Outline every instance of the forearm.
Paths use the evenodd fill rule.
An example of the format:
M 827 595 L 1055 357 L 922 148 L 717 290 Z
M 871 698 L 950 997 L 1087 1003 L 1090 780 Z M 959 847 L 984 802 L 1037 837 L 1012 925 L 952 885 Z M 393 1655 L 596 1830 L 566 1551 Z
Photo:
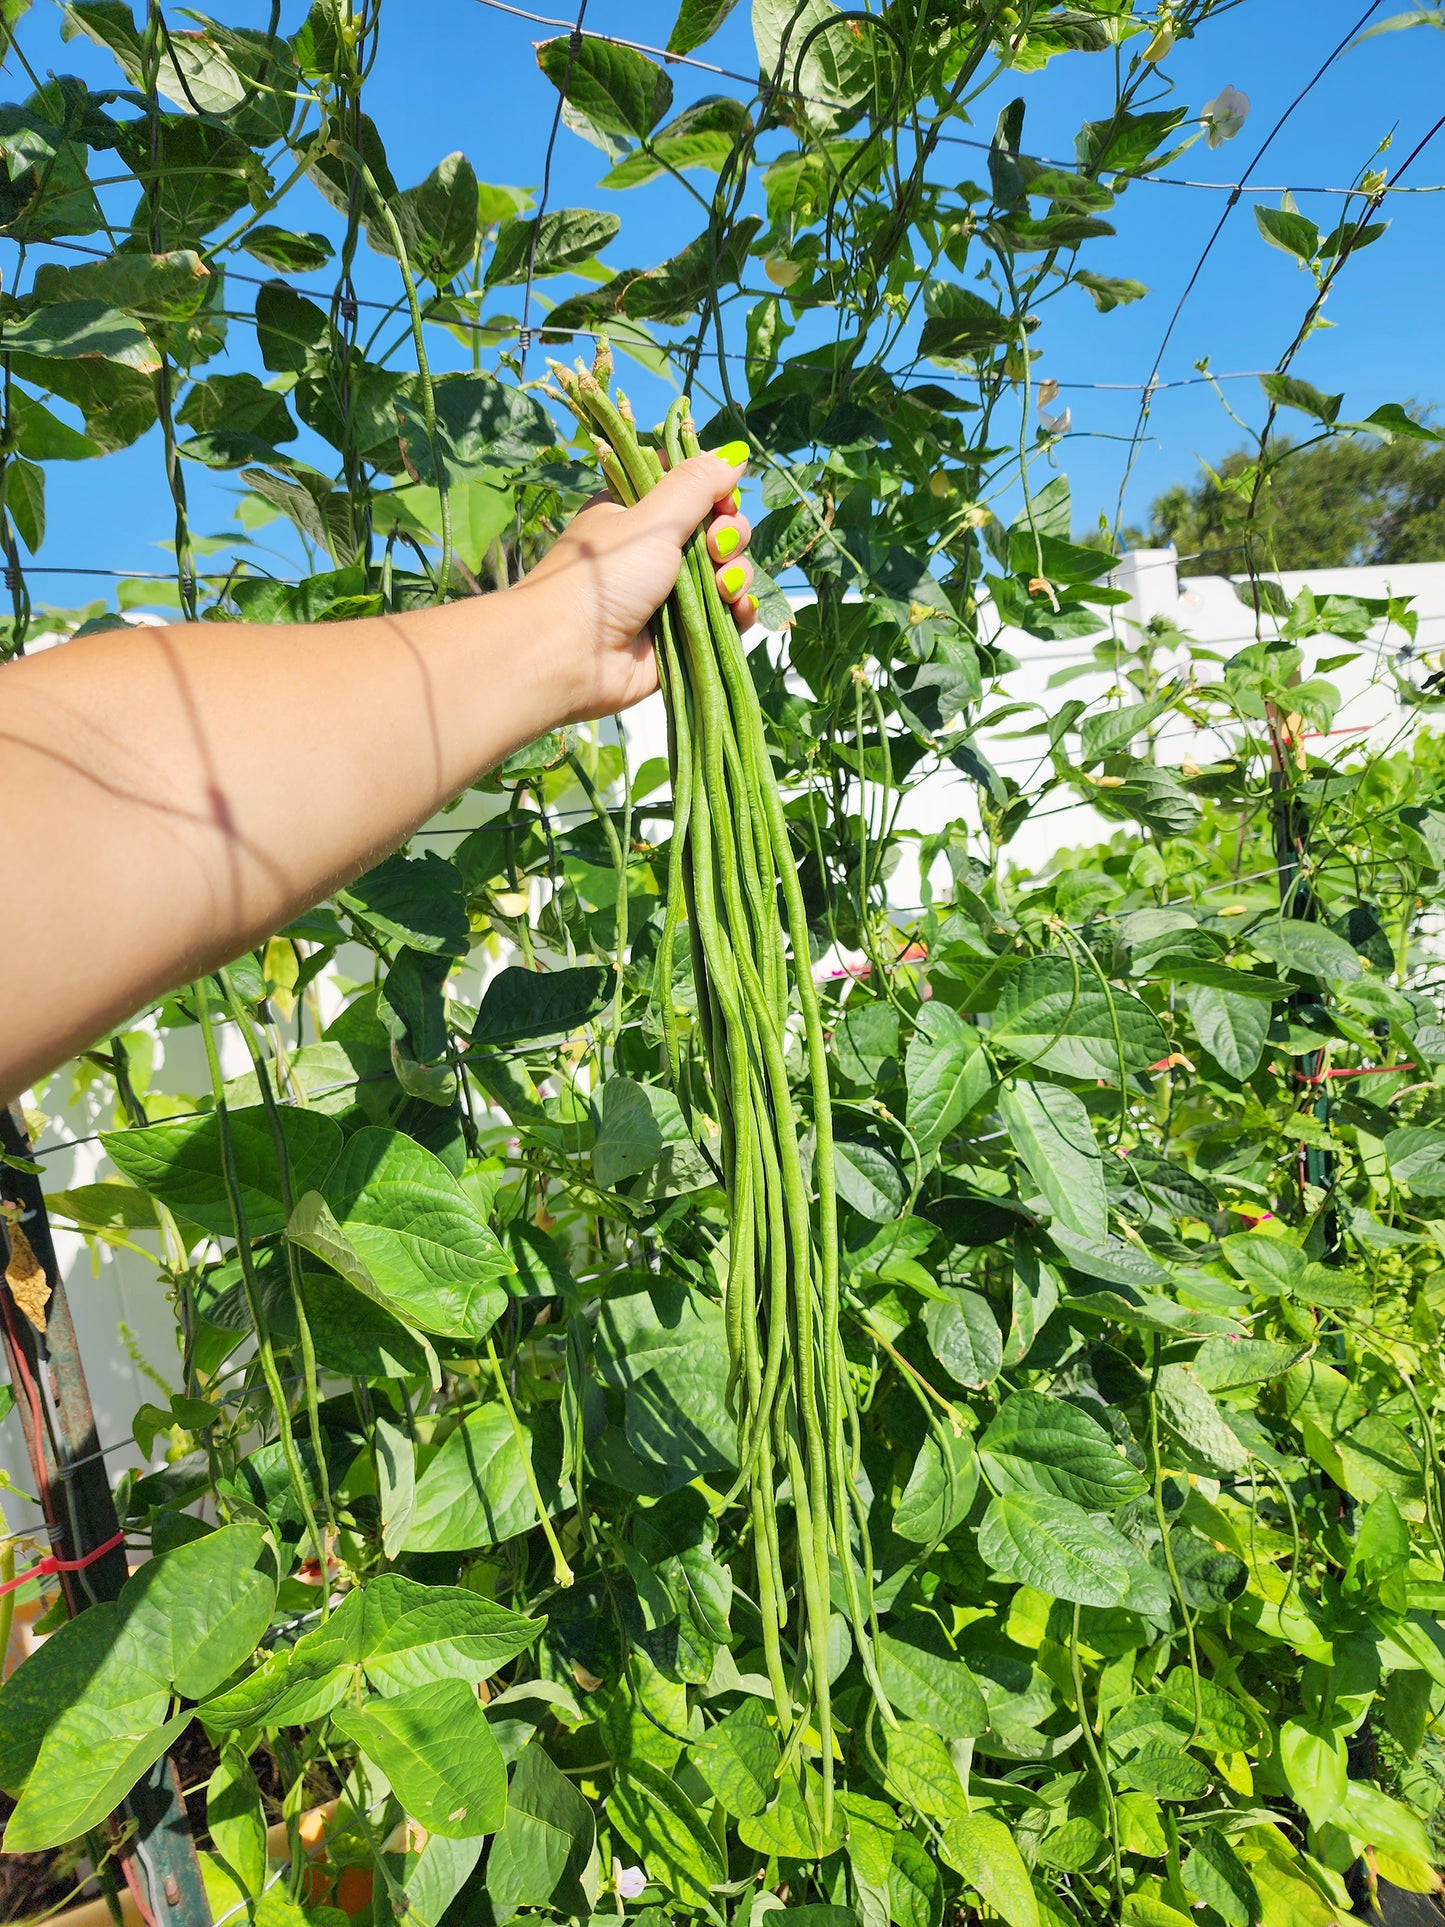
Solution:
M 7 1096 L 162 993 L 236 956 L 396 844 L 486 769 L 572 711 L 572 692 L 557 685 L 550 594 L 541 582 L 436 610 L 305 629 L 217 625 L 117 631 L 58 648 L 0 671 L 0 813 L 20 834 L 6 839 L 6 940 L 0 947 L 0 1093 Z

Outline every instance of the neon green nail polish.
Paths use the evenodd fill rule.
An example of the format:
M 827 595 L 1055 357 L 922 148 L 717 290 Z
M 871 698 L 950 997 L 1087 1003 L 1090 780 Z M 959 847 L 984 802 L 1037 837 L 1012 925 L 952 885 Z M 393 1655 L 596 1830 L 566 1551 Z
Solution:
M 732 512 L 737 513 L 741 507 L 741 494 L 740 489 L 734 488 L 731 494 L 731 506 Z
M 730 555 L 739 547 L 739 532 L 734 527 L 725 527 L 717 534 L 716 545 L 719 555 L 724 558 Z
M 730 465 L 739 466 L 747 463 L 750 457 L 750 451 L 748 443 L 742 440 L 735 440 L 726 444 L 718 451 L 719 457 Z
M 742 565 L 734 564 L 723 572 L 721 579 L 724 591 L 731 598 L 736 598 L 741 592 L 746 581 L 746 572 Z

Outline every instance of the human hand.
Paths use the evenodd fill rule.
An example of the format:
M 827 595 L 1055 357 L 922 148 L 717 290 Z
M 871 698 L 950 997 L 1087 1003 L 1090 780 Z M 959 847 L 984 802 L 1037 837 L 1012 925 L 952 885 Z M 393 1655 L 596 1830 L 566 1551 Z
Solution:
M 735 491 L 746 463 L 733 443 L 725 454 L 694 456 L 676 466 L 633 508 L 602 497 L 576 516 L 561 537 L 512 594 L 533 594 L 547 634 L 548 669 L 558 680 L 558 723 L 588 721 L 628 708 L 658 689 L 654 644 L 646 626 L 676 583 L 686 541 L 706 518 L 707 540 L 721 595 L 742 631 L 756 619 L 756 603 L 749 592 L 754 574 L 745 553 L 751 534 L 750 522 L 735 508 Z

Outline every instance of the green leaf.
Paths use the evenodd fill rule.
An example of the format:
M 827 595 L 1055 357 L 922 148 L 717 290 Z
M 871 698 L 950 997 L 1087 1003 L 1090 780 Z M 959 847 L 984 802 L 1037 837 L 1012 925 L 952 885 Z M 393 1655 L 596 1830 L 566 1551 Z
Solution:
M 404 1426 L 378 1413 L 372 1431 L 377 1477 L 377 1496 L 381 1510 L 382 1548 L 388 1558 L 395 1558 L 403 1545 L 412 1520 L 415 1503 L 415 1450 L 411 1435 Z
M 215 1115 L 157 1124 L 148 1128 L 107 1134 L 101 1139 L 107 1154 L 125 1177 L 182 1218 L 219 1237 L 234 1235 L 223 1171 L 220 1125 Z M 276 1149 L 266 1110 L 257 1104 L 229 1114 L 246 1233 L 253 1238 L 283 1231 L 286 1221 Z M 286 1106 L 279 1113 L 288 1156 L 293 1197 L 319 1187 L 336 1160 L 344 1136 L 334 1120 L 317 1111 Z
M 988 1711 L 974 1676 L 962 1658 L 899 1638 L 889 1632 L 879 1635 L 876 1648 L 879 1668 L 887 1697 L 896 1710 L 931 1727 L 946 1740 L 961 1739 L 981 1734 L 988 1725 Z
M 478 183 L 472 165 L 459 151 L 444 158 L 423 183 L 396 196 L 392 208 L 405 242 L 411 268 L 441 289 L 470 261 L 476 243 L 479 221 Z M 373 245 L 388 254 L 394 251 L 388 229 L 374 222 L 370 236 Z
M 945 1138 L 983 1096 L 993 1081 L 989 1060 L 980 1045 L 979 1033 L 946 1004 L 931 1001 L 920 1008 L 917 1025 L 905 1055 L 908 1090 L 907 1122 L 925 1169 L 932 1165 Z
M 977 1442 L 984 1470 L 995 1490 L 1039 1493 L 1069 1500 L 1090 1512 L 1110 1511 L 1142 1495 L 1146 1488 L 1142 1475 L 1126 1460 L 1101 1426 L 1078 1407 L 1057 1397 L 1026 1391 L 1009 1396 Z
M 1172 707 L 1178 692 L 1171 688 L 1149 702 L 1113 707 L 1082 718 L 1079 725 L 1081 744 L 1081 764 L 1086 767 L 1120 751 L 1127 750 L 1149 726 Z
M 191 1722 L 191 1712 L 183 1712 L 156 1725 L 143 1726 L 138 1719 L 125 1733 L 112 1732 L 114 1709 L 107 1706 L 104 1737 L 93 1748 L 88 1735 L 66 1731 L 49 1758 L 45 1750 L 6 1827 L 3 1844 L 8 1853 L 36 1852 L 59 1846 L 99 1824 L 115 1809 L 147 1770 L 178 1740 Z
M 91 1707 L 87 1745 L 103 1745 L 108 1723 L 122 1733 L 161 1723 L 166 1716 L 169 1688 L 159 1653 L 126 1626 L 126 1614 L 118 1602 L 103 1602 L 59 1626 L 9 1677 L 0 1691 L 0 1785 L 15 1795 L 23 1788 L 53 1727 L 62 1726 L 59 1757 L 80 1747 L 80 1738 L 66 1739 L 66 1712 L 84 1698 Z
M 1010 1080 L 1000 1088 L 1000 1112 L 1014 1148 L 1057 1220 L 1086 1238 L 1101 1240 L 1107 1236 L 1108 1208 L 1101 1161 L 1089 1115 L 1078 1097 L 1058 1086 Z
M 902 1830 L 893 1835 L 891 1864 L 888 1878 L 889 1914 L 896 1927 L 940 1927 L 944 1902 L 943 1884 L 936 1861 L 912 1833 Z
M 612 973 L 604 966 L 579 966 L 546 972 L 529 971 L 512 965 L 498 973 L 487 986 L 470 1038 L 473 1048 L 535 1042 L 575 1032 L 605 1009 L 612 990 Z
M 1169 1053 L 1168 1042 L 1149 1008 L 1129 993 L 1101 986 L 1086 966 L 1065 955 L 1054 954 L 1026 959 L 1006 976 L 989 1032 L 990 1046 L 1036 1066 L 1068 1075 L 1118 1083 L 1122 1072 L 1140 1071 Z
M 736 0 L 683 0 L 666 45 L 666 51 L 671 54 L 688 54 L 703 44 L 718 31 L 736 5 Z
M 270 1621 L 276 1598 L 276 1583 L 262 1526 L 247 1523 L 227 1526 L 145 1563 L 127 1584 L 120 1597 L 130 1628 L 147 1641 L 176 1691 L 189 1699 L 202 1699 L 231 1674 L 253 1650 Z
M 1190 1017 L 1201 1043 L 1225 1072 L 1242 1081 L 1252 1075 L 1260 1062 L 1271 1019 L 1270 1006 L 1260 999 L 1216 986 L 1194 983 L 1186 993 Z
M 366 1267 L 378 1295 L 398 1316 L 421 1329 L 464 1339 L 482 1339 L 506 1306 L 506 1294 L 494 1281 L 514 1270 L 512 1263 L 471 1199 L 441 1160 L 404 1133 L 368 1127 L 351 1135 L 324 1186 L 324 1195 L 346 1238 Z
M 607 1798 L 606 1811 L 610 1824 L 636 1855 L 651 1879 L 682 1903 L 705 1907 L 711 1904 L 711 1889 L 726 1878 L 726 1869 L 713 1837 L 687 1796 L 672 1778 L 654 1767 L 633 1762 Z
M 8 465 L 6 505 L 17 530 L 32 556 L 38 552 L 44 540 L 46 523 L 44 470 L 35 463 L 16 455 Z
M 206 1822 L 214 1846 L 246 1895 L 252 1899 L 259 1898 L 267 1879 L 266 1823 L 258 1785 L 246 1756 L 237 1748 L 227 1747 L 207 1785 Z
M 1277 405 L 1299 410 L 1326 425 L 1333 423 L 1338 415 L 1343 395 L 1326 395 L 1302 379 L 1285 374 L 1273 373 L 1260 376 L 1261 385 L 1269 399 Z
M 546 1907 L 566 1879 L 576 1888 L 592 1850 L 596 1830 L 590 1804 L 535 1740 L 524 1748 L 514 1769 L 508 1794 L 506 1818 L 491 1847 L 487 1870 L 487 1894 L 498 1922 L 504 1922 L 525 1906 Z
M 780 1755 L 778 1742 L 762 1702 L 749 1698 L 693 1742 L 689 1750 L 689 1759 L 723 1809 L 737 1819 L 762 1813 L 777 1792 L 777 1771 Z
M 1181 1868 L 1181 1880 L 1187 1892 L 1197 1901 L 1211 1908 L 1230 1927 L 1255 1927 L 1261 1916 L 1260 1898 L 1249 1873 L 1220 1829 L 1210 1826 L 1199 1834 Z
M 891 1223 L 901 1215 L 908 1200 L 909 1186 L 902 1166 L 887 1148 L 871 1137 L 840 1136 L 835 1142 L 835 1162 L 838 1196 L 870 1222 L 876 1224 Z
M 1302 1349 L 1266 1339 L 1217 1337 L 1206 1340 L 1194 1358 L 1192 1366 L 1195 1376 L 1208 1392 L 1222 1392 L 1265 1383 L 1281 1375 L 1301 1359 Z
M 886 100 L 892 87 L 893 47 L 871 28 L 853 32 L 853 21 L 829 0 L 752 0 L 752 29 L 762 76 L 768 83 L 798 95 L 797 112 L 818 133 L 830 133 L 848 124 L 876 87 Z
M 494 1403 L 472 1411 L 448 1437 L 417 1479 L 415 1508 L 403 1549 L 410 1552 L 465 1550 L 498 1544 L 533 1529 L 539 1522 L 528 1484 L 523 1450 L 503 1409 Z M 567 1502 L 559 1488 L 555 1457 L 539 1449 L 535 1434 L 531 1437 L 532 1468 L 550 1513 Z
M 1121 1604 L 1130 1588 L 1128 1547 L 1117 1532 L 1096 1522 L 1079 1507 L 1065 1500 L 1025 1491 L 1000 1494 L 991 1500 L 978 1532 L 978 1552 L 988 1566 L 1002 1577 L 1028 1584 L 1049 1596 L 1088 1606 L 1113 1607 Z
M 1428 1197 L 1445 1196 L 1445 1131 L 1427 1126 L 1403 1126 L 1390 1131 L 1383 1140 L 1385 1159 L 1392 1181 L 1415 1194 Z
M 945 1301 L 931 1301 L 924 1307 L 923 1322 L 933 1354 L 958 1383 L 972 1389 L 981 1389 L 995 1380 L 1002 1365 L 1003 1337 L 994 1313 L 987 1299 L 977 1292 L 958 1287 L 944 1286 Z
M 1290 254 L 1306 265 L 1314 258 L 1319 246 L 1319 232 L 1315 223 L 1293 211 L 1255 206 L 1254 213 L 1259 231 L 1270 245 Z
M 1215 1476 L 1230 1477 L 1247 1469 L 1251 1457 L 1203 1385 L 1187 1365 L 1166 1364 L 1159 1371 L 1156 1390 L 1160 1415 L 1181 1443 Z
M 1009 1927 L 1040 1927 L 1039 1911 L 1028 1872 L 1010 1831 L 1000 1820 L 980 1813 L 950 1820 L 943 1834 L 941 1849 L 944 1859 Z
M 159 366 L 154 347 L 140 324 L 104 300 L 65 300 L 40 307 L 6 329 L 7 350 L 48 359 L 102 358 L 150 374 Z
M 614 239 L 622 224 L 616 215 L 584 209 L 569 208 L 550 211 L 538 219 L 515 217 L 499 229 L 484 280 L 487 288 L 526 283 L 530 269 L 535 280 L 567 272 L 590 260 Z
M 327 266 L 334 256 L 334 249 L 326 237 L 316 233 L 291 231 L 269 224 L 261 224 L 246 231 L 241 243 L 246 252 L 280 274 L 317 272 Z
M 461 878 L 455 868 L 431 852 L 416 861 L 394 854 L 337 894 L 337 902 L 390 940 L 422 951 L 464 958 L 471 942 Z
M 542 42 L 537 45 L 538 65 L 568 103 L 605 134 L 644 138 L 662 119 L 672 103 L 673 84 L 663 69 L 632 49 L 585 35 L 574 51 L 565 36 Z
M 966 1816 L 969 1807 L 957 1767 L 941 1736 L 928 1725 L 905 1720 L 885 1731 L 880 1727 L 886 1770 L 888 1794 L 905 1807 L 913 1807 L 937 1820 Z
M 497 1742 L 470 1682 L 449 1677 L 387 1699 L 370 1701 L 361 1707 L 343 1706 L 332 1716 L 337 1729 L 382 1770 L 407 1815 L 433 1833 L 457 1840 L 494 1832 L 504 1822 L 507 1800 L 506 1774 Z
M 920 1449 L 893 1516 L 893 1530 L 901 1537 L 922 1545 L 937 1545 L 962 1523 L 972 1502 L 979 1476 L 972 1438 L 966 1433 L 956 1435 L 945 1426 L 938 1434 L 930 1430 Z
M 391 1572 L 373 1577 L 361 1591 L 362 1611 L 355 1660 L 364 1666 L 369 1683 L 380 1693 L 389 1695 L 447 1677 L 458 1677 L 475 1684 L 489 1678 L 534 1642 L 545 1622 L 513 1611 L 462 1587 L 425 1585 Z
M 1351 944 L 1325 926 L 1300 920 L 1270 919 L 1250 932 L 1249 942 L 1258 953 L 1286 969 L 1314 977 L 1326 983 L 1351 981 L 1363 975 L 1360 958 Z

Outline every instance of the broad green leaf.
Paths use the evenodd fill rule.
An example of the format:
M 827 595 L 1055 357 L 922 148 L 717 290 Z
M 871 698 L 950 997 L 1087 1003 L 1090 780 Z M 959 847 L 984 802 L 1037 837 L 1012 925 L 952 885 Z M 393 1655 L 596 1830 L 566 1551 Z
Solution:
M 977 1442 L 983 1468 L 995 1490 L 1034 1492 L 1069 1500 L 1091 1512 L 1110 1511 L 1144 1493 L 1145 1481 L 1095 1420 L 1066 1400 L 1024 1390 L 1007 1399 Z
M 907 1807 L 913 1807 L 935 1819 L 944 1820 L 967 1815 L 968 1803 L 957 1767 L 942 1737 L 928 1725 L 904 1719 L 897 1726 L 884 1730 L 880 1726 L 889 1795 Z
M 1160 1415 L 1182 1444 L 1216 1476 L 1233 1476 L 1247 1469 L 1250 1455 L 1207 1391 L 1189 1366 L 1168 1363 L 1159 1370 L 1156 1389 Z
M 1040 1927 L 1039 1910 L 1025 1864 L 1007 1827 L 999 1820 L 981 1813 L 949 1820 L 940 1845 L 945 1860 L 959 1873 L 966 1885 L 978 1893 L 988 1906 L 1012 1927 Z
M 437 1157 L 404 1133 L 369 1127 L 351 1135 L 324 1186 L 324 1195 L 349 1245 L 356 1251 L 375 1285 L 375 1295 L 404 1320 L 421 1329 L 466 1339 L 482 1339 L 505 1307 L 506 1294 L 494 1281 L 514 1270 L 510 1259 L 466 1192 Z
M 676 1100 L 658 1086 L 645 1085 L 623 1076 L 612 1076 L 604 1081 L 593 1100 L 595 1135 L 592 1150 L 593 1176 L 604 1189 L 650 1171 L 662 1156 Z
M 8 1853 L 34 1852 L 60 1846 L 103 1821 L 121 1802 L 147 1770 L 167 1752 L 191 1723 L 192 1715 L 187 1711 L 154 1725 L 142 1725 L 137 1718 L 124 1732 L 115 1731 L 113 1707 L 103 1709 L 106 1731 L 95 1743 L 86 1727 L 52 1729 L 32 1775 L 6 1827 L 3 1842 Z
M 413 1514 L 415 1502 L 415 1450 L 410 1433 L 396 1421 L 377 1415 L 372 1434 L 375 1453 L 382 1531 L 383 1550 L 388 1558 L 394 1558 L 404 1544 Z
M 407 1814 L 432 1833 L 458 1840 L 495 1832 L 504 1820 L 507 1800 L 506 1775 L 498 1745 L 471 1683 L 461 1678 L 439 1679 L 391 1698 L 371 1700 L 361 1706 L 343 1705 L 333 1716 L 335 1726 L 381 1769 Z
M 1186 999 L 1190 1017 L 1202 1045 L 1226 1073 L 1243 1081 L 1258 1067 L 1270 1023 L 1270 1005 L 1261 999 L 1215 985 L 1195 983 L 1189 987 Z
M 667 42 L 667 52 L 671 54 L 689 54 L 715 34 L 736 5 L 736 0 L 683 0 Z
M 585 35 L 575 50 L 564 36 L 537 45 L 538 66 L 568 102 L 604 134 L 641 138 L 650 134 L 667 112 L 673 95 L 672 82 L 664 70 L 633 49 Z
M 887 1696 L 894 1709 L 929 1726 L 947 1740 L 967 1738 L 983 1732 L 988 1723 L 987 1709 L 977 1684 L 964 1660 L 884 1632 L 877 1641 L 878 1665 Z
M 1079 1507 L 1062 1499 L 1025 1491 L 1000 1494 L 991 1500 L 978 1532 L 978 1550 L 985 1563 L 1000 1576 L 1025 1583 L 1050 1596 L 1088 1606 L 1112 1607 L 1122 1604 L 1130 1588 L 1128 1544 L 1114 1531 L 1097 1523 Z
M 1079 724 L 1081 743 L 1081 761 L 1084 767 L 1122 750 L 1127 750 L 1144 731 L 1174 704 L 1178 691 L 1169 689 L 1148 702 L 1113 707 L 1082 717 Z
M 568 1876 L 574 1885 L 585 1868 L 596 1835 L 592 1809 L 574 1785 L 555 1765 L 536 1739 L 523 1749 L 514 1769 L 508 1794 L 506 1818 L 491 1847 L 487 1871 L 487 1892 L 498 1922 L 504 1922 L 525 1906 L 544 1907 L 550 1902 Z
M 1200 1760 L 1183 1750 L 1181 1733 L 1178 1740 L 1151 1739 L 1118 1768 L 1118 1784 L 1145 1792 L 1160 1800 L 1187 1801 L 1199 1799 L 1208 1790 L 1213 1776 Z
M 413 479 L 434 489 L 438 486 L 437 455 L 442 461 L 449 484 L 454 487 L 476 477 L 498 481 L 506 472 L 531 468 L 556 441 L 556 432 L 544 408 L 534 397 L 484 371 L 443 376 L 435 384 L 436 448 L 419 405 L 403 397 L 394 404 L 405 464 Z
M 1256 206 L 1254 212 L 1259 231 L 1270 245 L 1290 254 L 1303 264 L 1312 260 L 1319 245 L 1319 232 L 1314 222 L 1294 211 Z
M 239 1749 L 228 1746 L 207 1785 L 206 1822 L 214 1846 L 248 1898 L 259 1898 L 266 1880 L 266 1822 L 259 1789 L 248 1760 Z
M 1437 1855 L 1420 1815 L 1370 1782 L 1350 1780 L 1347 1785 L 1338 1823 L 1363 1844 L 1400 1854 L 1427 1869 L 1433 1866 Z
M 1223 1832 L 1218 1827 L 1208 1827 L 1199 1834 L 1182 1866 L 1180 1877 L 1186 1890 L 1196 1900 L 1211 1908 L 1230 1927 L 1254 1927 L 1260 1918 L 1260 1899 L 1250 1875 Z
M 1341 983 L 1355 980 L 1363 974 L 1360 958 L 1353 946 L 1338 934 L 1323 925 L 1296 920 L 1271 918 L 1250 931 L 1249 943 L 1262 956 L 1286 969 L 1317 978 L 1326 983 Z
M 837 1851 L 842 1842 L 843 1816 L 836 1813 L 831 1833 L 822 1833 L 819 1819 L 821 1788 L 817 1774 L 809 1767 L 803 1770 L 809 1793 L 805 1799 L 795 1768 L 775 1783 L 772 1800 L 764 1812 L 746 1817 L 739 1823 L 738 1836 L 744 1846 L 762 1854 L 800 1860 L 817 1860 Z M 827 1923 L 827 1927 L 844 1927 L 844 1923 Z
M 835 1141 L 835 1160 L 838 1196 L 870 1222 L 876 1224 L 891 1223 L 901 1215 L 908 1201 L 909 1183 L 901 1164 L 885 1146 L 872 1137 L 844 1135 Z
M 362 1613 L 357 1655 L 372 1686 L 383 1694 L 393 1694 L 445 1677 L 460 1677 L 474 1684 L 489 1678 L 534 1641 L 545 1622 L 514 1612 L 462 1587 L 425 1585 L 393 1573 L 383 1573 L 370 1580 L 361 1591 Z
M 220 1121 L 215 1115 L 107 1134 L 102 1140 L 105 1150 L 122 1174 L 182 1218 L 220 1237 L 234 1234 L 223 1170 Z M 286 1220 L 276 1147 L 265 1109 L 258 1105 L 230 1113 L 230 1123 L 245 1231 L 252 1238 L 283 1231 Z M 293 1198 L 319 1187 L 341 1151 L 343 1136 L 338 1124 L 320 1112 L 285 1106 L 279 1112 L 288 1155 Z
M 523 1451 L 506 1414 L 497 1403 L 474 1409 L 444 1442 L 417 1479 L 414 1513 L 403 1548 L 410 1552 L 465 1550 L 502 1543 L 534 1528 L 539 1522 L 527 1480 Z M 537 1483 L 551 1512 L 567 1502 L 559 1488 L 555 1457 L 538 1449 L 535 1432 L 531 1437 L 531 1456 Z
M 129 1628 L 145 1642 L 177 1692 L 189 1699 L 202 1699 L 230 1675 L 253 1650 L 270 1621 L 276 1598 L 276 1583 L 262 1526 L 245 1523 L 221 1528 L 144 1564 L 128 1583 L 120 1596 Z
M 1295 376 L 1269 372 L 1260 377 L 1261 385 L 1269 399 L 1276 405 L 1296 409 L 1327 425 L 1336 420 L 1343 398 L 1343 394 L 1327 395 L 1307 382 Z
M 1208 1392 L 1222 1392 L 1265 1383 L 1281 1375 L 1301 1359 L 1302 1349 L 1271 1340 L 1251 1338 L 1209 1338 L 1201 1346 L 1192 1363 L 1194 1374 Z
M 470 261 L 477 236 L 479 216 L 478 182 L 472 166 L 460 152 L 446 156 L 422 183 L 396 196 L 392 207 L 405 242 L 411 267 L 441 289 Z M 373 222 L 371 242 L 385 253 L 395 253 L 388 227 Z
M 1384 1138 L 1384 1152 L 1391 1179 L 1408 1191 L 1426 1197 L 1445 1196 L 1445 1131 L 1425 1126 L 1403 1126 L 1390 1131 Z
M 83 1698 L 95 1709 L 113 1707 L 118 1728 L 157 1724 L 165 1718 L 169 1687 L 160 1653 L 126 1629 L 126 1614 L 118 1602 L 102 1602 L 63 1624 L 9 1676 L 0 1692 L 0 1786 L 17 1795 L 31 1772 L 48 1733 Z M 90 1730 L 90 1745 L 99 1741 L 103 1730 L 97 1717 Z
M 942 1143 L 966 1113 L 980 1100 L 993 1080 L 989 1060 L 981 1048 L 979 1034 L 944 1003 L 931 1002 L 921 1007 L 915 1032 L 907 1048 L 908 1125 L 925 1168 L 932 1164 Z
M 241 243 L 246 252 L 280 274 L 316 272 L 325 267 L 335 255 L 330 240 L 320 234 L 287 230 L 271 224 L 261 224 L 247 230 Z
M 761 1701 L 749 1698 L 693 1742 L 689 1750 L 690 1761 L 726 1812 L 738 1819 L 761 1813 L 775 1796 L 780 1753 L 777 1738 Z
M 1002 1365 L 1003 1337 L 989 1301 L 977 1292 L 945 1285 L 946 1300 L 929 1302 L 924 1309 L 923 1322 L 933 1354 L 958 1383 L 971 1389 L 980 1389 L 995 1380 Z
M 470 940 L 462 882 L 456 869 L 432 852 L 416 861 L 394 854 L 338 893 L 336 901 L 346 910 L 359 915 L 386 938 L 419 950 L 454 957 L 465 956 Z
M 684 1792 L 671 1777 L 654 1767 L 637 1762 L 614 1785 L 606 1804 L 607 1818 L 619 1836 L 633 1851 L 651 1879 L 682 1903 L 698 1906 L 710 1905 L 712 1887 L 726 1879 L 726 1868 L 712 1835 Z
M 502 225 L 486 270 L 487 287 L 525 283 L 530 270 L 535 280 L 561 274 L 591 259 L 615 237 L 622 224 L 616 215 L 575 208 L 555 209 L 538 219 L 518 217 Z
M 114 361 L 143 373 L 154 373 L 159 365 L 154 346 L 140 324 L 103 299 L 75 299 L 39 306 L 20 321 L 6 327 L 7 344 L 17 352 L 47 359 L 98 358 Z
M 901 1537 L 922 1545 L 937 1545 L 964 1521 L 976 1491 L 979 1476 L 972 1437 L 966 1433 L 956 1434 L 945 1425 L 939 1433 L 930 1430 L 919 1451 L 893 1516 L 893 1530 Z
M 905 1829 L 894 1835 L 888 1885 L 890 1919 L 899 1927 L 940 1927 L 944 1902 L 943 1882 L 935 1859 L 913 1834 Z
M 989 1031 L 990 1048 L 1035 1066 L 1067 1075 L 1118 1083 L 1122 1074 L 1143 1070 L 1168 1054 L 1169 1044 L 1150 1009 L 1130 993 L 1102 985 L 1086 964 L 1064 955 L 1053 954 L 1027 959 L 1007 974 Z
M 831 133 L 848 124 L 876 86 L 886 100 L 892 85 L 894 62 L 891 44 L 868 27 L 854 35 L 851 19 L 829 0 L 752 0 L 752 26 L 761 74 L 770 85 L 798 94 L 800 116 L 819 134 Z
M 1085 1238 L 1102 1240 L 1108 1233 L 1108 1208 L 1101 1161 L 1089 1115 L 1078 1097 L 1058 1086 L 1011 1080 L 1000 1087 L 1000 1111 L 1013 1146 L 1056 1219 Z

